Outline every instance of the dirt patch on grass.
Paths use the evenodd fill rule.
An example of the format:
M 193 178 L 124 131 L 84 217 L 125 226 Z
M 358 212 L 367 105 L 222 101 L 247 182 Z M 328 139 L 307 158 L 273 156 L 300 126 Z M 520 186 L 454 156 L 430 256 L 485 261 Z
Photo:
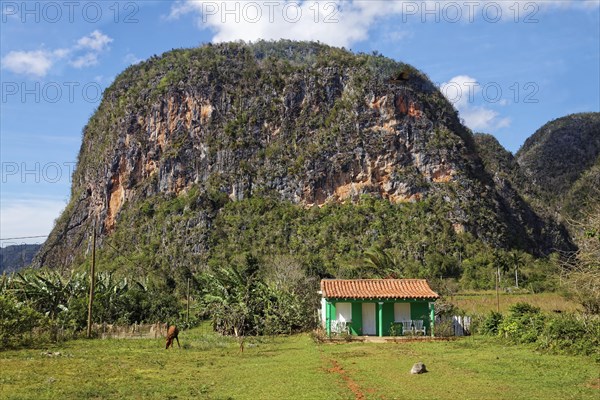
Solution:
M 365 351 L 356 350 L 358 351 L 352 351 L 342 352 L 336 355 L 338 358 L 347 359 L 354 359 L 362 357 L 369 357 L 373 354 Z
M 346 383 L 348 387 L 354 394 L 356 400 L 365 400 L 366 398 L 360 387 L 353 379 L 349 377 L 347 373 L 339 364 L 336 360 L 332 359 L 331 360 L 332 367 L 327 370 L 331 373 L 339 374 Z
M 588 382 L 587 386 L 593 389 L 600 390 L 600 377 L 595 379 L 594 379 L 589 382 Z

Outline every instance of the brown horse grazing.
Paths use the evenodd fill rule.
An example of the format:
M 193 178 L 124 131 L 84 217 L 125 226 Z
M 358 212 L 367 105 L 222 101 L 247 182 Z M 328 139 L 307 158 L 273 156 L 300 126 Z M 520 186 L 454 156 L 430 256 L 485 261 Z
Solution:
M 174 325 L 170 326 L 168 326 L 166 340 L 166 349 L 170 348 L 169 347 L 169 346 L 173 347 L 173 340 L 176 339 L 178 344 L 179 349 L 180 347 L 178 336 L 179 331 L 178 328 Z

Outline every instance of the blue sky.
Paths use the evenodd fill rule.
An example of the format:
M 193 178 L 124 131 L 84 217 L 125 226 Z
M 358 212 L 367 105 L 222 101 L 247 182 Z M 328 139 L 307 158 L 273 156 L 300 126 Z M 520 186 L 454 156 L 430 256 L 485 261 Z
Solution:
M 0 193 L 0 238 L 46 235 L 70 197 L 70 178 L 81 142 L 82 128 L 99 103 L 102 91 L 128 65 L 175 48 L 195 47 L 203 43 L 236 40 L 279 39 L 314 40 L 363 52 L 378 51 L 384 55 L 413 65 L 428 74 L 458 109 L 465 124 L 475 131 L 491 133 L 510 151 L 516 152 L 527 137 L 548 121 L 574 112 L 600 111 L 600 2 L 579 0 L 555 1 L 388 1 L 267 0 L 263 1 L 106 1 L 1 1 L 0 46 L 0 157 L 2 169 Z M 44 238 L 0 240 L 0 245 L 42 242 Z

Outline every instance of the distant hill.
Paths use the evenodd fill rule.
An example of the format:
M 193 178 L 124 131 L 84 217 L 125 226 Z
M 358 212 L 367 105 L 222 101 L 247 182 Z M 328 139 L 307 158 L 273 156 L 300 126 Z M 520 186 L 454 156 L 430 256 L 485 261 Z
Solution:
M 529 179 L 515 157 L 499 143 L 494 136 L 487 134 L 476 134 L 474 137 L 478 153 L 482 160 L 486 172 L 491 176 L 506 207 L 514 211 L 509 214 L 513 226 L 529 226 L 533 231 L 536 237 L 546 238 L 547 242 L 543 245 L 550 248 L 553 243 L 570 243 L 569 234 L 566 228 L 543 207 L 539 206 L 540 191 Z
M 24 244 L 22 245 L 17 245 L 7 246 L 3 248 L 0 248 L 0 273 L 16 271 L 29 265 L 40 248 L 42 246 L 38 244 Z
M 486 170 L 500 189 L 499 193 L 508 200 L 517 198 L 522 200 L 512 205 L 513 209 L 522 211 L 512 214 L 530 221 L 528 225 L 537 218 L 544 220 L 545 224 L 532 224 L 545 231 L 544 237 L 565 237 L 570 236 L 564 228 L 571 228 L 571 236 L 576 236 L 573 227 L 587 215 L 594 206 L 600 204 L 600 113 L 583 113 L 570 115 L 548 122 L 527 139 L 515 156 L 503 148 L 493 136 L 484 134 L 474 135 L 477 149 Z
M 598 195 L 597 189 L 600 176 L 600 113 L 582 113 L 565 116 L 547 123 L 528 138 L 516 155 L 517 161 L 532 188 L 536 193 L 538 208 L 546 208 L 552 214 L 557 214 L 565 218 L 576 217 L 584 206 L 591 201 L 595 202 Z

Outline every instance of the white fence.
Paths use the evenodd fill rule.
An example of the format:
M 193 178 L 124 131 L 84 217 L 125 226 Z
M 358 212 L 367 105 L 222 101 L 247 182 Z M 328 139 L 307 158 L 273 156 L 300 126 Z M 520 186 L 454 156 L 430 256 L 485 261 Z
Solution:
M 456 316 L 440 318 L 438 315 L 435 320 L 436 326 L 437 324 L 440 329 L 434 326 L 434 330 L 437 337 L 438 333 L 445 334 L 449 336 L 467 336 L 471 335 L 471 316 Z M 451 326 L 449 326 L 451 332 L 442 332 L 442 326 L 447 324 Z

